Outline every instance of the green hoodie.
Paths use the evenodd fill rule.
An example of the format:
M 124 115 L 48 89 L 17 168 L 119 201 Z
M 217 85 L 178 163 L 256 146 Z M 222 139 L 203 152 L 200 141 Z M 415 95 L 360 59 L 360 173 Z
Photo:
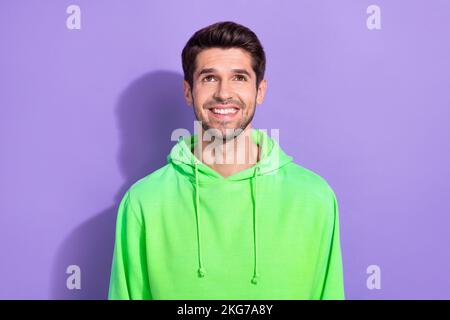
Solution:
M 251 137 L 261 147 L 260 160 L 253 166 L 225 178 L 195 157 L 191 150 L 198 140 L 196 134 L 180 138 L 167 157 L 168 164 L 134 183 L 125 194 L 119 206 L 116 225 L 116 236 L 109 288 L 108 299 L 344 299 L 343 273 L 339 232 L 338 206 L 334 192 L 323 178 L 309 170 L 294 163 L 293 158 L 285 154 L 276 141 L 269 137 L 265 131 L 251 128 Z

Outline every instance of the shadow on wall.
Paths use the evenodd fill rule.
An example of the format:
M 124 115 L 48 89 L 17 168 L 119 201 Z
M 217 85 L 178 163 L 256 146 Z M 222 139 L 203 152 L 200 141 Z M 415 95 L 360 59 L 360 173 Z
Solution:
M 92 215 L 93 217 L 76 228 L 63 242 L 59 248 L 53 266 L 50 299 L 107 299 L 115 236 L 115 226 L 118 206 L 127 189 L 136 181 L 168 163 L 166 158 L 175 142 L 170 139 L 172 131 L 177 128 L 187 128 L 192 134 L 194 115 L 192 109 L 188 107 L 184 99 L 182 89 L 182 74 L 166 71 L 158 71 L 146 74 L 131 83 L 120 96 L 116 109 L 118 128 L 120 139 L 120 147 L 118 157 L 120 169 L 125 181 L 115 195 L 114 205 Z M 81 290 L 69 290 L 66 286 L 66 268 L 70 265 L 78 265 L 81 270 Z

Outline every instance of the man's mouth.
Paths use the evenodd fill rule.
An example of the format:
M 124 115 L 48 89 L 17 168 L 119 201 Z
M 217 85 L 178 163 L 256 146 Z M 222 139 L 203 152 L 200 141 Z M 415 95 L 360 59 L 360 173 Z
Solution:
M 208 110 L 212 115 L 214 117 L 223 120 L 229 120 L 233 119 L 238 112 L 240 108 L 233 106 L 228 107 L 224 107 L 220 106 L 222 107 L 216 107 L 208 109 Z

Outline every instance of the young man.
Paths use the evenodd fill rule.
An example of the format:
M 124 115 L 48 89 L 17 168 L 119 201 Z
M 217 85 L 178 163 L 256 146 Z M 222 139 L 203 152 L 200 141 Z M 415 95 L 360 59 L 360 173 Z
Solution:
M 182 52 L 185 97 L 201 124 L 197 133 L 180 138 L 167 157 L 168 163 L 132 185 L 125 194 L 118 209 L 116 238 L 108 299 L 344 299 L 343 273 L 340 243 L 338 206 L 334 192 L 322 177 L 295 163 L 265 131 L 252 128 L 251 124 L 257 104 L 263 103 L 267 83 L 264 78 L 265 64 L 265 53 L 256 35 L 246 27 L 232 22 L 220 22 L 201 29 L 190 38 Z

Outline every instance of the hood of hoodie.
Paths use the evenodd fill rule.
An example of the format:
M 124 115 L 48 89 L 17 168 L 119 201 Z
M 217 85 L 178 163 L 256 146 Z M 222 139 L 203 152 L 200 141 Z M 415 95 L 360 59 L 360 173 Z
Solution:
M 168 163 L 172 163 L 178 170 L 182 174 L 195 181 L 195 166 L 197 163 L 198 175 L 198 179 L 200 183 L 214 182 L 218 179 L 224 179 L 230 181 L 236 181 L 244 179 L 252 179 L 257 169 L 258 175 L 275 174 L 278 169 L 287 164 L 293 161 L 292 157 L 287 155 L 280 147 L 277 142 L 267 135 L 267 133 L 263 130 L 252 128 L 250 135 L 252 139 L 260 148 L 260 160 L 253 166 L 236 173 L 226 178 L 222 176 L 217 172 L 199 160 L 191 151 L 196 144 L 198 140 L 197 134 L 180 137 L 175 145 L 167 157 Z
M 208 188 L 208 184 L 220 182 L 221 180 L 232 181 L 238 181 L 246 179 L 252 179 L 252 197 L 253 211 L 248 213 L 253 216 L 253 248 L 254 250 L 253 261 L 254 268 L 250 283 L 257 284 L 261 275 L 258 270 L 258 233 L 257 220 L 258 214 L 257 181 L 257 177 L 263 175 L 276 174 L 279 169 L 293 161 L 292 157 L 287 155 L 280 147 L 277 142 L 267 135 L 267 133 L 263 130 L 251 128 L 250 136 L 255 143 L 259 146 L 260 152 L 260 159 L 256 164 L 249 168 L 240 171 L 226 178 L 199 160 L 191 151 L 199 140 L 197 134 L 180 137 L 172 149 L 167 158 L 168 163 L 174 166 L 177 171 L 191 180 L 194 186 L 195 198 L 195 215 L 197 230 L 198 267 L 197 272 L 199 277 L 205 277 L 207 273 L 207 268 L 203 261 L 202 248 L 202 241 L 200 224 L 201 214 L 200 210 L 201 194 L 202 188 Z

